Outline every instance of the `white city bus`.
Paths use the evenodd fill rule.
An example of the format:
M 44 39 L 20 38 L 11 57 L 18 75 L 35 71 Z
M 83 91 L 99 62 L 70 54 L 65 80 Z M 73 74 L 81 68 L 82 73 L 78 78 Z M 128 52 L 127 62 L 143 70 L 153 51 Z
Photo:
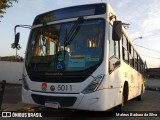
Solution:
M 22 96 L 22 102 L 56 108 L 67 108 L 83 110 L 98 111 L 105 111 L 111 108 L 115 108 L 115 110 L 120 110 L 125 102 L 136 97 L 137 100 L 141 100 L 141 95 L 144 91 L 144 70 L 145 66 L 142 60 L 131 41 L 125 30 L 121 21 L 117 21 L 117 17 L 111 7 L 106 3 L 99 3 L 93 4 L 69 7 L 51 11 L 37 16 L 36 17 L 31 27 L 31 31 L 26 50 L 23 73 Z M 15 39 L 15 46 L 19 40 L 19 33 L 17 33 Z M 15 27 L 21 27 L 20 25 Z

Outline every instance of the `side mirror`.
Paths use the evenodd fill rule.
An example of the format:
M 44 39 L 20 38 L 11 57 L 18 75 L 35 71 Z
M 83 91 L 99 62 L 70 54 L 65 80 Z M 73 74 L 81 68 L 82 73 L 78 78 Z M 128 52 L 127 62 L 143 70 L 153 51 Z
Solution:
M 119 41 L 122 37 L 122 22 L 120 21 L 114 21 L 113 25 L 112 38 L 114 41 Z
M 18 32 L 15 36 L 15 41 L 14 44 L 15 42 L 15 47 L 17 47 L 19 43 L 20 33 Z

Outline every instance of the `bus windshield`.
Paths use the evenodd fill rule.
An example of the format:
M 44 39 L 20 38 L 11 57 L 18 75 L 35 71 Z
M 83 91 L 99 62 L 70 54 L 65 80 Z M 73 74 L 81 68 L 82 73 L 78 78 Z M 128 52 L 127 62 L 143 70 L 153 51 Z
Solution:
M 27 50 L 26 65 L 27 68 L 32 71 L 78 71 L 85 70 L 89 68 L 93 67 L 101 62 L 103 57 L 103 51 L 105 20 L 103 19 L 92 19 L 90 20 L 84 20 L 83 23 L 80 23 L 80 27 L 78 31 L 76 31 L 76 33 L 73 39 L 69 44 L 65 45 L 65 42 L 71 29 L 72 29 L 75 22 L 76 21 L 50 25 L 43 27 L 38 27 L 33 29 L 30 37 Z

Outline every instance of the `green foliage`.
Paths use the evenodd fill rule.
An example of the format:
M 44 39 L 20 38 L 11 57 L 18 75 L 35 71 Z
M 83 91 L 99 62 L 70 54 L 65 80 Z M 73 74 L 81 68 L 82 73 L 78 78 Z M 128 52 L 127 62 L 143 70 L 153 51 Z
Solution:
M 12 43 L 11 46 L 11 48 L 15 49 L 20 50 L 21 48 L 20 44 L 17 45 L 17 47 L 15 47 L 15 43 Z
M 17 50 L 20 50 L 21 48 L 20 44 L 18 44 L 16 48 L 15 43 L 12 43 L 11 46 L 11 48 L 16 49 L 16 57 L 17 55 Z
M 7 13 L 5 12 L 7 8 L 12 7 L 13 3 L 13 2 L 17 2 L 18 4 L 18 0 L 0 0 L 0 18 L 2 18 L 4 13 Z

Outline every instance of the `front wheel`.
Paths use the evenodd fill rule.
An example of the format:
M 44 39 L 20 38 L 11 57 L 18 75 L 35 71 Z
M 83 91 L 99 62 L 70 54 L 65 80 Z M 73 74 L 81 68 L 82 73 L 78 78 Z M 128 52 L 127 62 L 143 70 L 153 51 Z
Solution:
M 128 88 L 128 84 L 126 82 L 124 85 L 122 96 L 121 104 L 115 107 L 114 106 L 114 111 L 117 112 L 122 112 L 124 104 L 126 104 L 126 103 L 128 100 L 128 93 L 129 89 Z
M 123 107 L 125 103 L 124 100 L 124 95 L 122 93 L 122 100 L 121 104 L 115 107 L 114 108 L 114 112 L 122 112 L 123 111 Z

